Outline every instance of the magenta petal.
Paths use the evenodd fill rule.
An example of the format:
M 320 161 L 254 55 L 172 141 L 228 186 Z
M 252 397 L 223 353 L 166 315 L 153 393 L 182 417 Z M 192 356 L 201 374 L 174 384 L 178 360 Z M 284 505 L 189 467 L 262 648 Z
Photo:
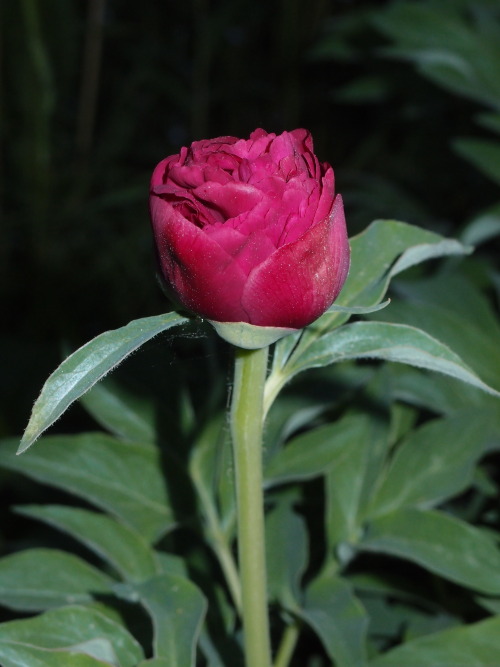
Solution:
M 244 289 L 242 303 L 249 316 L 250 323 L 255 325 L 281 327 L 302 328 L 316 319 L 330 306 L 341 290 L 348 273 L 350 254 L 342 200 L 339 194 L 336 198 L 330 215 L 315 225 L 295 242 L 280 248 L 250 274 Z
M 207 182 L 196 188 L 193 192 L 195 196 L 218 210 L 225 218 L 232 218 L 251 209 L 261 201 L 263 196 L 259 190 L 249 184 L 230 182 L 223 185 L 213 182 Z
M 235 257 L 235 260 L 245 273 L 247 275 L 257 266 L 265 261 L 277 248 L 268 237 L 265 231 L 257 230 L 248 236 L 245 243 L 240 249 L 238 253 Z
M 154 196 L 151 200 L 151 214 L 158 255 L 162 272 L 168 288 L 186 308 L 208 319 L 219 321 L 247 321 L 248 317 L 241 304 L 241 298 L 244 286 L 246 275 L 230 255 L 214 240 L 201 229 L 184 218 L 167 202 Z
M 322 178 L 321 182 L 322 186 L 320 191 L 321 193 L 314 218 L 314 223 L 324 219 L 328 214 L 331 209 L 334 193 L 335 185 L 333 169 L 330 166 Z

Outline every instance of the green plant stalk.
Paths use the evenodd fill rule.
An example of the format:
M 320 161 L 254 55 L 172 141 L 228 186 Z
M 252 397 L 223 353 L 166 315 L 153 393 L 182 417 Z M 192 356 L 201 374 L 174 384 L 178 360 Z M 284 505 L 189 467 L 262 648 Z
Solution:
M 294 652 L 300 633 L 298 622 L 294 622 L 286 628 L 274 662 L 274 667 L 288 667 Z
M 264 508 L 263 503 L 262 468 L 263 394 L 267 367 L 268 347 L 256 350 L 235 349 L 235 367 L 230 419 L 235 469 L 237 504 L 237 525 L 239 566 L 242 596 L 242 613 L 246 667 L 271 667 L 271 657 L 267 602 L 267 585 L 265 553 Z

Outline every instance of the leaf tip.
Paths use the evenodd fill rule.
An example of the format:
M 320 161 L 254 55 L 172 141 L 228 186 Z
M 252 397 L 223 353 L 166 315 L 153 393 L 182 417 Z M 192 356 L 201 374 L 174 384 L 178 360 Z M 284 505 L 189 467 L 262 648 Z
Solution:
M 16 452 L 16 456 L 22 454 L 35 442 L 36 438 L 37 437 L 32 437 L 29 435 L 25 433 L 22 438 L 20 442 L 19 446 Z

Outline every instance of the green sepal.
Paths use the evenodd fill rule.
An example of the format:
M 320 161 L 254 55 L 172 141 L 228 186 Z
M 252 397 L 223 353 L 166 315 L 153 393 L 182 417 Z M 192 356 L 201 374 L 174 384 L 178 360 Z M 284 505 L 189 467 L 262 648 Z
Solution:
M 294 328 L 258 326 L 243 322 L 219 322 L 207 320 L 215 329 L 218 334 L 226 341 L 238 347 L 251 350 L 267 347 L 282 338 L 296 332 Z

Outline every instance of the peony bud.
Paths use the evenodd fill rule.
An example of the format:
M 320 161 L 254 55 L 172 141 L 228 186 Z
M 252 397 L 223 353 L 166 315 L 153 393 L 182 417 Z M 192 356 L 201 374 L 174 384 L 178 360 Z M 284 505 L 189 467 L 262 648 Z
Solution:
M 224 323 L 238 322 L 264 327 L 299 329 L 309 324 L 326 311 L 338 295 L 347 277 L 350 254 L 342 201 L 334 192 L 334 173 L 330 165 L 320 163 L 314 153 L 311 135 L 303 128 L 277 135 L 258 129 L 247 140 L 228 137 L 199 141 L 160 162 L 155 169 L 151 180 L 150 211 L 160 268 L 167 290 L 174 300 L 190 311 L 206 319 Z

